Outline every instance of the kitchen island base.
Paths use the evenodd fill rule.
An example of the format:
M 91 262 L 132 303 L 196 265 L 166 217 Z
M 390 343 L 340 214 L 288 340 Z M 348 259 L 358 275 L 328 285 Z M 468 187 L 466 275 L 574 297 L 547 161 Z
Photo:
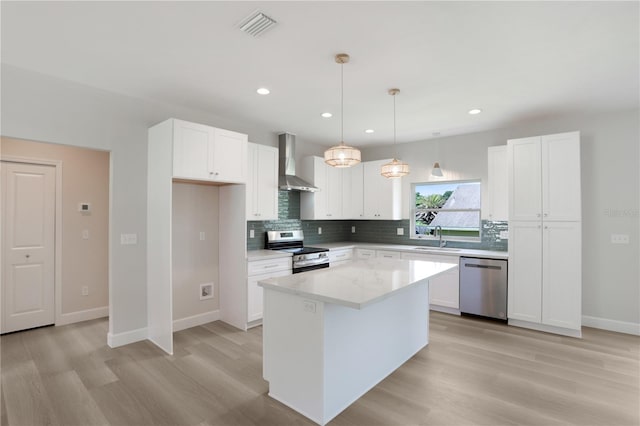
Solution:
M 265 311 L 263 327 L 264 355 L 264 377 L 269 383 L 269 396 L 297 411 L 320 425 L 327 423 L 428 344 L 428 280 L 396 291 L 393 295 L 359 309 L 337 304 L 306 298 L 300 295 L 286 293 L 268 288 L 264 289 L 264 305 Z

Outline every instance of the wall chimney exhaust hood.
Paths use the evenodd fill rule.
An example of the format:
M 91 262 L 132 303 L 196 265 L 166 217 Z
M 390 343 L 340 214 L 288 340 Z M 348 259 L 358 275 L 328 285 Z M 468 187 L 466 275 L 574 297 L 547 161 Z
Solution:
M 320 190 L 318 188 L 295 175 L 295 135 L 288 133 L 279 134 L 279 190 L 315 192 Z

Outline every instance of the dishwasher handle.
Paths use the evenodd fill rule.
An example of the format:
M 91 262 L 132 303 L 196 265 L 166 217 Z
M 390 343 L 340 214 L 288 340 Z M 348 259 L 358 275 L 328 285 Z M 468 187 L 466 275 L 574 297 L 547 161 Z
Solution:
M 464 267 L 478 268 L 487 269 L 501 270 L 503 268 L 500 266 L 492 265 L 488 265 L 469 263 L 464 263 Z

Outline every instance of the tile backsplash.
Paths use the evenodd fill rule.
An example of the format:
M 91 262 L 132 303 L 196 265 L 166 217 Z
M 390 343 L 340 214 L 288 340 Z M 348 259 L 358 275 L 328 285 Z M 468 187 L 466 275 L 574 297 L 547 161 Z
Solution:
M 318 245 L 324 243 L 347 241 L 392 244 L 399 244 L 421 246 L 434 246 L 438 242 L 410 239 L 409 235 L 410 225 L 410 220 L 406 219 L 394 221 L 388 220 L 338 220 L 316 221 L 300 220 L 300 193 L 292 191 L 279 191 L 279 219 L 275 221 L 247 221 L 247 250 L 265 249 L 266 241 L 266 232 L 272 230 L 284 230 L 303 229 L 306 245 Z M 500 237 L 501 231 L 508 231 L 508 223 L 504 221 L 486 221 L 482 220 L 481 242 L 462 242 L 448 241 L 446 246 L 451 247 L 503 251 L 507 251 L 508 245 L 508 240 Z M 404 232 L 402 236 L 397 236 L 397 228 L 403 228 Z M 249 238 L 249 230 L 254 230 L 254 238 Z M 355 226 L 355 233 L 350 232 Z M 321 227 L 321 235 L 317 232 Z

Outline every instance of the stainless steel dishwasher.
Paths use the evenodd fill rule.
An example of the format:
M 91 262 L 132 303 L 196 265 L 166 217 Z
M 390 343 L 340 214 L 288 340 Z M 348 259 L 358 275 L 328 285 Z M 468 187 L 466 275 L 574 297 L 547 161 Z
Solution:
M 459 269 L 460 279 L 460 312 L 464 313 L 505 320 L 507 319 L 507 260 L 465 257 L 460 257 L 460 265 Z

